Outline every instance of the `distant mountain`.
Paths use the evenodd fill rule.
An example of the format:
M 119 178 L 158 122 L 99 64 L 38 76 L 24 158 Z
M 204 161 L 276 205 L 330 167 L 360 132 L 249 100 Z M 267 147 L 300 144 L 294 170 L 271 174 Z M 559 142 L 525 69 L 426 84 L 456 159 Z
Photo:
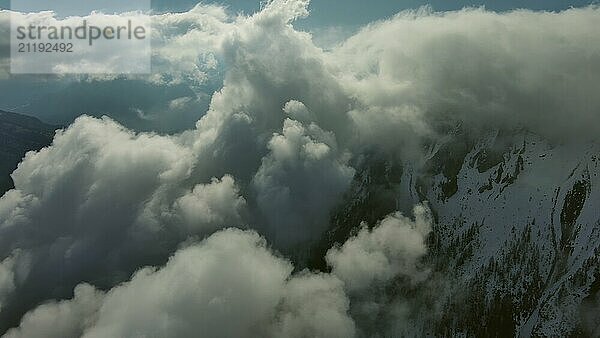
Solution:
M 14 184 L 10 175 L 16 168 L 18 164 L 22 159 L 27 151 L 38 150 L 50 144 L 52 140 L 57 127 L 52 125 L 46 124 L 33 117 L 10 112 L 0 111 L 0 195 L 13 188 Z

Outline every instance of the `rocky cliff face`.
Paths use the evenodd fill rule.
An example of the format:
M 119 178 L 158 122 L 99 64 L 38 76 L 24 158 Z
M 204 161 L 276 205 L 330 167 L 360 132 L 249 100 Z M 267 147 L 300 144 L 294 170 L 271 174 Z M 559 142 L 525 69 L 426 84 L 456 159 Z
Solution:
M 445 141 L 431 146 L 424 164 L 416 165 L 409 163 L 396 164 L 382 157 L 365 158 L 344 203 L 332 217 L 332 225 L 320 247 L 325 248 L 348 237 L 364 220 L 373 225 L 375 220 L 394 210 L 408 211 L 414 203 L 427 200 L 436 217 L 436 226 L 429 240 L 430 252 L 426 262 L 432 270 L 429 279 L 421 284 L 401 288 L 400 295 L 412 304 L 409 319 L 412 323 L 412 330 L 440 335 L 462 334 L 482 336 L 533 336 L 599 335 L 600 328 L 597 324 L 600 294 L 600 177 L 600 145 L 595 143 L 577 144 L 552 144 L 537 135 L 523 131 L 505 132 L 496 131 L 474 138 L 458 130 Z M 321 267 L 322 263 L 315 259 L 314 266 Z

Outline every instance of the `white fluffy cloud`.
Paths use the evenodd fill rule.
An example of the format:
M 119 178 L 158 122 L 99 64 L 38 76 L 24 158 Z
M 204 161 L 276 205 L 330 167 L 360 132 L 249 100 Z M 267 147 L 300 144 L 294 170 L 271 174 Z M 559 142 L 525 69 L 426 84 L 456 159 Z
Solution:
M 29 255 L 31 268 L 29 276 L 12 287 L 20 294 L 26 293 L 31 297 L 11 302 L 15 306 L 43 300 L 67 286 L 87 279 L 108 287 L 127 276 L 145 262 L 158 262 L 169 256 L 181 242 L 192 236 L 203 236 L 225 226 L 243 226 L 242 214 L 246 205 L 233 178 L 227 175 L 211 181 L 192 176 L 192 170 L 197 160 L 190 149 L 178 144 L 175 138 L 129 131 L 108 118 L 100 119 L 82 117 L 66 130 L 57 132 L 53 145 L 36 153 L 29 153 L 13 174 L 16 189 L 8 192 L 0 200 L 0 250 L 3 258 L 18 249 Z
M 87 326 L 93 322 L 104 295 L 89 284 L 80 284 L 74 290 L 74 295 L 73 299 L 57 302 L 52 302 L 38 306 L 31 312 L 26 314 L 23 318 L 20 327 L 8 332 L 4 337 L 29 337 L 33 338 L 52 337 L 80 337 Z
M 600 8 L 594 6 L 556 13 L 522 10 L 505 13 L 495 13 L 479 8 L 443 13 L 434 13 L 428 8 L 400 13 L 393 18 L 369 25 L 346 41 L 328 57 L 343 86 L 358 99 L 359 104 L 349 113 L 367 138 L 389 145 L 399 130 L 408 134 L 428 133 L 439 124 L 461 122 L 474 127 L 488 126 L 524 127 L 551 137 L 562 137 L 568 140 L 580 134 L 594 135 L 598 133 L 600 101 L 594 93 L 599 84 L 595 75 L 600 67 L 600 37 L 592 31 L 600 16 Z
M 241 219 L 239 213 L 246 203 L 239 195 L 233 178 L 229 176 L 205 184 L 198 182 L 193 189 L 186 186 L 195 179 L 190 175 L 197 159 L 189 149 L 177 143 L 175 138 L 143 133 L 137 134 L 125 129 L 108 118 L 98 119 L 82 117 L 66 130 L 58 132 L 52 146 L 35 153 L 29 153 L 13 174 L 16 190 L 10 192 L 2 198 L 3 213 L 1 229 L 6 234 L 25 231 L 26 227 L 35 227 L 42 222 L 54 228 L 47 235 L 61 236 L 72 231 L 80 232 L 82 236 L 106 235 L 107 231 L 114 231 L 126 236 L 133 226 L 138 231 L 159 231 L 152 226 L 167 226 L 171 210 L 182 213 L 181 222 L 172 226 L 201 231 L 203 226 L 209 227 L 220 223 L 239 224 Z M 39 233 L 40 241 L 47 241 L 46 234 Z M 27 238 L 27 242 L 36 242 L 37 236 Z M 193 212 L 201 212 L 201 217 Z
M 351 337 L 354 333 L 354 323 L 348 316 L 349 302 L 344 293 L 341 281 L 332 276 L 306 273 L 291 276 L 292 264 L 270 252 L 265 241 L 255 233 L 230 229 L 215 234 L 201 243 L 180 250 L 161 269 L 145 268 L 137 272 L 130 281 L 103 293 L 86 284 L 76 287 L 74 299 L 40 306 L 25 316 L 20 327 L 10 331 L 6 337 L 131 337 L 135 336 L 156 337 L 193 337 L 199 334 L 208 337 L 255 337 L 274 336 L 297 337 Z
M 153 75 L 148 79 L 153 82 L 170 84 L 184 82 L 190 82 L 194 84 L 200 84 L 207 80 L 217 69 L 219 65 L 217 57 L 224 39 L 235 29 L 235 19 L 222 6 L 199 4 L 189 11 L 181 13 L 166 13 L 152 16 L 153 68 Z
M 200 334 L 207 337 L 351 337 L 356 334 L 356 324 L 350 316 L 352 295 L 357 293 L 357 287 L 366 288 L 371 281 L 386 282 L 400 275 L 416 275 L 416 262 L 426 253 L 424 241 L 431 227 L 431 219 L 425 206 L 416 206 L 414 222 L 398 213 L 388 216 L 370 231 L 364 230 L 344 244 L 341 249 L 332 249 L 327 256 L 333 268 L 332 274 L 303 271 L 293 274 L 292 263 L 276 255 L 268 248 L 266 240 L 255 232 L 230 229 L 219 231 L 198 244 L 192 244 L 176 252 L 162 268 L 146 267 L 136 272 L 130 280 L 103 293 L 86 283 L 76 286 L 73 299 L 41 305 L 25 315 L 19 327 L 8 332 L 7 337 L 131 337 L 135 336 L 158 337 L 192 337 Z M 349 264 L 353 264 L 359 271 L 351 273 Z M 370 262 L 365 262 L 361 255 L 365 255 Z
M 192 191 L 182 196 L 175 201 L 173 207 L 175 215 L 182 218 L 181 223 L 190 228 L 190 234 L 201 230 L 202 225 L 211 224 L 244 224 L 240 212 L 244 208 L 246 203 L 243 197 L 239 196 L 238 188 L 235 185 L 234 179 L 230 176 L 225 176 L 220 180 L 214 178 L 210 184 L 197 184 Z M 200 227 L 197 231 L 193 231 L 195 227 Z
M 339 248 L 332 248 L 327 254 L 326 258 L 329 265 L 333 267 L 332 272 L 344 281 L 350 290 L 358 290 L 365 289 L 376 283 L 385 283 L 401 274 L 415 280 L 421 279 L 426 275 L 426 271 L 419 267 L 419 260 L 427 253 L 426 238 L 430 232 L 432 220 L 429 209 L 421 205 L 414 207 L 414 221 L 397 212 L 386 217 L 375 227 L 371 230 L 365 227 L 360 230 L 356 236 L 349 239 Z

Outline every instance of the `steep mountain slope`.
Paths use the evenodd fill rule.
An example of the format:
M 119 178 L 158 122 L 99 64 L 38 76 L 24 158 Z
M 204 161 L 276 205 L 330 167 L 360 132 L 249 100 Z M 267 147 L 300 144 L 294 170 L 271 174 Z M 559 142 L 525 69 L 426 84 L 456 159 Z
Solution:
M 489 327 L 494 322 L 502 322 L 515 333 L 525 336 L 534 335 L 564 335 L 586 329 L 580 321 L 580 305 L 589 292 L 597 274 L 600 221 L 598 175 L 600 162 L 598 145 L 549 144 L 536 135 L 523 133 L 508 137 L 509 142 L 495 134 L 476 144 L 464 157 L 463 165 L 455 177 L 434 176 L 434 185 L 426 195 L 439 216 L 437 234 L 439 246 L 437 256 L 449 258 L 448 266 L 471 294 L 479 294 L 485 310 L 474 308 Z M 443 187 L 454 179 L 457 183 L 456 193 L 447 194 Z M 452 250 L 457 250 L 458 255 L 447 255 Z
M 411 304 L 409 319 L 412 323 L 411 329 L 438 335 L 465 334 L 469 336 L 535 336 L 596 335 L 600 333 L 597 323 L 599 306 L 600 260 L 600 145 L 592 142 L 581 144 L 551 144 L 538 135 L 522 131 L 506 132 L 491 132 L 483 137 L 466 135 L 459 128 L 447 140 L 431 147 L 426 162 L 418 166 L 410 163 L 396 164 L 391 160 L 369 159 L 364 161 L 342 206 L 333 216 L 332 225 L 320 247 L 324 248 L 349 236 L 363 220 L 370 223 L 397 208 L 405 212 L 415 203 L 426 199 L 436 216 L 436 225 L 430 239 L 430 253 L 426 263 L 432 268 L 431 277 L 421 285 L 403 287 L 399 294 Z M 314 267 L 323 267 L 322 262 L 316 261 Z M 315 257 L 320 256 L 321 249 L 316 249 Z
M 14 187 L 10 174 L 12 173 L 27 151 L 34 150 L 38 150 L 51 143 L 56 127 L 42 122 L 36 118 L 15 113 L 0 111 L 0 195 Z

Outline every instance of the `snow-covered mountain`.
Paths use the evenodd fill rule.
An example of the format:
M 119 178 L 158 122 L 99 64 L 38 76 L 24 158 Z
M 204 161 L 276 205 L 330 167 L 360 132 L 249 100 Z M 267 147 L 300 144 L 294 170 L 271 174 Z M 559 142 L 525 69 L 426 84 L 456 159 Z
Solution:
M 431 278 L 422 284 L 397 291 L 412 304 L 410 317 L 415 328 L 429 334 L 444 335 L 461 334 L 483 336 L 534 336 L 599 335 L 600 328 L 594 320 L 597 312 L 600 283 L 600 207 L 600 144 L 587 142 L 583 145 L 570 143 L 558 144 L 549 142 L 540 136 L 524 131 L 493 131 L 482 137 L 468 135 L 459 128 L 444 141 L 431 146 L 424 164 L 405 163 L 399 164 L 377 155 L 365 157 L 344 202 L 334 215 L 331 227 L 313 257 L 322 257 L 322 251 L 336 242 L 342 242 L 364 221 L 371 225 L 384 215 L 398 209 L 407 213 L 416 202 L 427 200 L 436 217 L 436 224 L 429 239 L 430 253 L 425 264 L 432 269 Z M 323 263 L 316 258 L 313 264 L 321 268 Z

